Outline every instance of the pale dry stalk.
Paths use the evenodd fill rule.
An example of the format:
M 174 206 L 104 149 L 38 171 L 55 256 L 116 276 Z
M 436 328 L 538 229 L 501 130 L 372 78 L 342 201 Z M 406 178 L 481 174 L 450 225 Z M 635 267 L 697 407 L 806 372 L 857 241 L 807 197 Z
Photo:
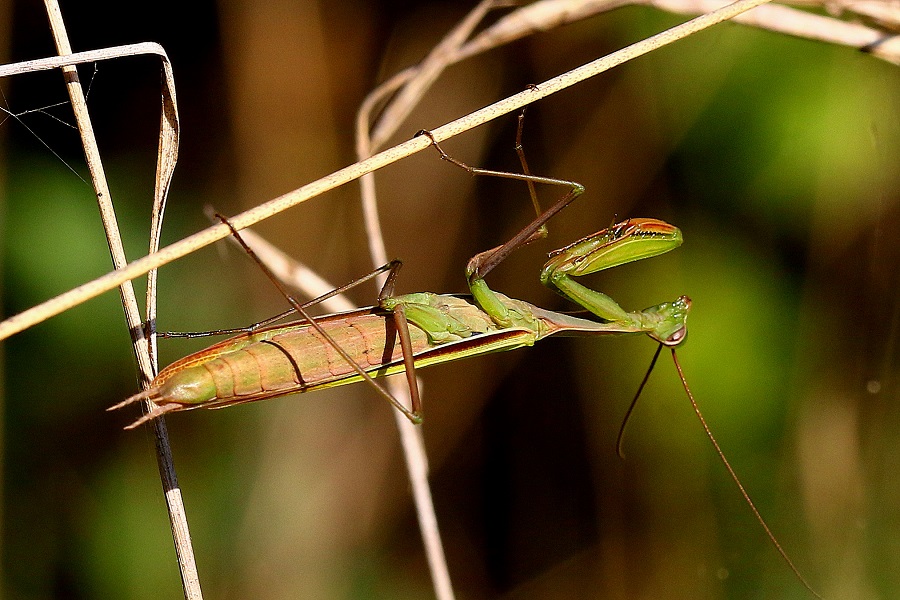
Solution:
M 202 600 L 202 594 L 188 526 L 186 513 L 177 479 L 165 421 L 157 418 L 153 425 L 158 466 L 168 511 L 185 598 L 191 600 Z M 75 65 L 67 64 L 61 67 L 76 120 L 114 266 L 121 269 L 127 263 L 109 189 L 83 92 Z M 172 86 L 171 103 L 164 103 L 160 141 L 154 224 L 157 228 L 151 236 L 151 253 L 158 245 L 158 236 L 165 199 L 177 155 L 177 112 L 174 101 L 174 86 Z M 119 287 L 128 328 L 131 335 L 143 385 L 147 387 L 155 374 L 156 366 L 150 355 L 150 346 L 144 341 L 142 321 L 131 281 L 124 281 Z M 58 53 L 62 56 L 72 54 L 61 11 L 56 0 L 46 0 L 45 5 Z M 155 315 L 155 273 L 151 273 L 148 288 L 148 311 Z M 148 410 L 154 406 L 148 400 Z

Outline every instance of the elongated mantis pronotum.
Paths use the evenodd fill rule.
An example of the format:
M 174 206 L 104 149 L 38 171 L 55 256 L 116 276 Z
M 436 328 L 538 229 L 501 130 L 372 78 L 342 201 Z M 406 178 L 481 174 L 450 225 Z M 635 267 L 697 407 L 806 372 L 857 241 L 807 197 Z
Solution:
M 365 380 L 414 423 L 421 423 L 421 407 L 414 374 L 417 368 L 476 355 L 518 348 L 558 333 L 577 335 L 645 334 L 659 343 L 658 349 L 626 415 L 626 422 L 664 346 L 669 347 L 683 387 L 715 450 L 775 548 L 808 591 L 821 599 L 800 573 L 772 533 L 724 455 L 693 398 L 675 351 L 687 335 L 686 320 L 692 302 L 685 296 L 635 312 L 626 312 L 611 297 L 575 282 L 573 278 L 665 253 L 682 245 L 682 234 L 676 227 L 656 219 L 632 217 L 552 252 L 540 275 L 541 282 L 596 315 L 598 321 L 550 311 L 490 290 L 484 277 L 515 250 L 545 235 L 545 223 L 585 191 L 575 182 L 531 175 L 521 149 L 522 117 L 520 115 L 516 146 L 524 173 L 492 171 L 469 166 L 449 156 L 431 139 L 441 158 L 476 175 L 486 175 L 526 181 L 538 216 L 505 244 L 472 257 L 465 270 L 472 298 L 426 292 L 395 296 L 391 293 L 401 263 L 396 260 L 341 288 L 303 305 L 295 300 L 259 260 L 233 227 L 234 237 L 261 266 L 292 305 L 291 311 L 242 330 L 215 331 L 241 334 L 172 363 L 156 377 L 149 388 L 110 408 L 117 409 L 149 398 L 158 406 L 126 427 L 131 429 L 166 413 L 197 408 L 215 408 L 352 383 Z M 390 272 L 374 307 L 314 318 L 307 315 L 306 308 L 386 271 Z M 413 400 L 409 409 L 378 385 L 373 379 L 405 371 Z M 539 210 L 534 183 L 567 186 L 569 191 L 545 212 Z M 304 319 L 278 327 L 268 325 L 294 312 Z M 620 455 L 624 423 L 616 444 Z

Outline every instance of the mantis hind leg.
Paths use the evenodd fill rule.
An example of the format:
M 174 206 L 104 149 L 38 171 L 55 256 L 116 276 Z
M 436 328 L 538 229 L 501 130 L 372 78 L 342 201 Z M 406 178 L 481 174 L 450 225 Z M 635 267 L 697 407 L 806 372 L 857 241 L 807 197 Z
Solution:
M 391 313 L 394 321 L 395 329 L 400 340 L 405 372 L 410 396 L 411 410 L 409 414 L 415 416 L 421 423 L 421 411 L 422 403 L 415 371 L 415 360 L 405 308 L 401 302 L 392 308 L 385 308 L 385 300 L 392 297 L 397 276 L 402 265 L 401 261 L 395 259 L 390 263 L 392 266 L 389 271 L 378 297 L 378 305 Z M 404 415 L 409 416 L 404 410 Z
M 238 335 L 242 333 L 250 334 L 298 313 L 297 309 L 293 307 L 284 312 L 247 326 L 242 327 L 194 332 L 157 332 L 158 336 L 165 338 L 195 338 L 225 335 Z M 304 309 L 312 307 L 370 280 L 387 271 L 398 269 L 399 260 L 394 260 L 346 284 L 301 304 Z M 261 259 L 250 249 L 251 257 L 260 265 Z M 249 245 L 243 247 L 249 249 Z

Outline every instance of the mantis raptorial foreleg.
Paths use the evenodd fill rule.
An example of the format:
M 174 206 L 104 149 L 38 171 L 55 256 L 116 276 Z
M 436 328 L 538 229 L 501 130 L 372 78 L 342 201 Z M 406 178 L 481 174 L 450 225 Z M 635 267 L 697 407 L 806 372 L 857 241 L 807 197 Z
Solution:
M 580 276 L 662 254 L 680 246 L 682 242 L 681 232 L 669 224 L 653 219 L 629 219 L 553 252 L 541 272 L 541 282 L 605 320 L 639 327 L 662 344 L 675 347 L 683 342 L 687 333 L 686 320 L 690 307 L 690 299 L 683 296 L 673 302 L 664 303 L 637 312 L 627 313 L 607 295 L 588 288 L 573 280 L 571 276 Z
M 678 247 L 682 242 L 681 232 L 669 224 L 653 219 L 628 219 L 584 238 L 553 252 L 541 272 L 541 282 L 606 321 L 643 331 L 660 344 L 628 410 L 615 445 L 621 457 L 624 428 L 664 345 L 671 348 L 673 360 L 684 388 L 704 431 L 755 517 L 778 552 L 801 583 L 816 598 L 822 598 L 805 579 L 776 538 L 758 510 L 722 451 L 699 409 L 684 375 L 675 348 L 686 340 L 686 320 L 692 301 L 686 296 L 636 312 L 628 313 L 606 294 L 587 288 L 572 278 L 659 255 Z M 584 187 L 574 182 L 533 176 L 529 173 L 521 147 L 522 116 L 520 114 L 517 149 L 525 174 L 502 173 L 475 168 L 448 156 L 428 132 L 421 132 L 429 136 L 443 159 L 475 175 L 497 176 L 526 181 L 535 207 L 539 211 L 533 183 L 545 183 L 570 187 L 569 191 L 545 212 L 541 213 L 506 244 L 477 255 L 467 265 L 467 276 L 470 288 L 481 308 L 503 327 L 516 324 L 506 305 L 487 285 L 483 278 L 514 250 L 546 234 L 543 226 L 553 216 L 584 192 Z
M 543 283 L 608 322 L 641 329 L 660 342 L 672 346 L 682 342 L 686 333 L 685 322 L 691 301 L 684 296 L 673 302 L 657 305 L 636 313 L 628 313 L 606 294 L 588 288 L 572 280 L 571 275 L 582 275 L 662 254 L 678 247 L 682 242 L 681 232 L 675 227 L 654 219 L 630 219 L 588 236 L 551 254 L 541 273 Z M 524 173 L 501 172 L 472 167 L 448 155 L 427 131 L 419 132 L 430 138 L 442 159 L 475 175 L 485 175 L 519 180 L 527 182 L 537 217 L 503 245 L 478 254 L 469 261 L 466 271 L 469 287 L 480 306 L 501 328 L 516 324 L 508 308 L 486 284 L 485 276 L 518 248 L 546 235 L 545 224 L 584 192 L 584 186 L 573 181 L 536 176 L 529 172 L 521 141 L 524 112 L 519 115 L 516 148 Z M 570 189 L 548 209 L 541 212 L 534 187 L 535 183 L 563 186 Z

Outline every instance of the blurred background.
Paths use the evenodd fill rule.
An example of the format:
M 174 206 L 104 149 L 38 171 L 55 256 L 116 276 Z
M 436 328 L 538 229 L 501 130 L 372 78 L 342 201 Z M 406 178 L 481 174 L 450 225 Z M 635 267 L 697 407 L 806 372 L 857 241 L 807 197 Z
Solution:
M 725 23 L 529 107 L 524 144 L 534 173 L 580 181 L 589 191 L 550 224 L 550 238 L 518 253 L 489 276 L 493 288 L 553 310 L 575 308 L 537 282 L 546 252 L 628 216 L 653 216 L 680 226 L 686 242 L 677 252 L 593 276 L 587 281 L 632 311 L 686 294 L 694 300 L 688 341 L 679 354 L 695 395 L 726 454 L 787 551 L 814 586 L 828 598 L 893 598 L 900 595 L 900 416 L 898 403 L 900 84 L 897 67 L 847 49 Z M 437 512 L 459 598 L 809 598 L 773 549 L 703 434 L 665 353 L 625 436 L 625 462 L 614 455 L 616 431 L 655 348 L 648 338 L 552 339 L 531 348 L 424 370 L 425 434 Z M 61 6 L 75 51 L 142 41 L 161 42 L 173 62 L 182 124 L 181 149 L 162 238 L 165 245 L 207 226 L 204 205 L 232 215 L 354 162 L 352 127 L 364 94 L 395 72 L 419 61 L 471 6 L 457 2 L 162 2 L 141 4 L 84 1 Z M 432 592 L 390 409 L 368 387 L 358 385 L 233 408 L 173 415 L 168 422 L 204 590 L 207 598 L 428 598 Z M 137 412 L 102 412 L 137 390 L 134 361 L 117 294 L 109 293 L 8 340 L 3 346 L 2 589 L 8 598 L 178 598 L 180 584 L 149 430 L 121 431 Z M 51 72 L 0 80 L 5 110 L 24 114 L 1 124 L 2 311 L 7 317 L 109 271 L 110 263 L 61 75 Z M 405 260 L 399 291 L 464 292 L 467 257 L 505 241 L 531 218 L 525 186 L 515 182 L 474 179 L 426 151 L 376 174 L 389 254 Z M 449 68 L 394 140 L 431 128 L 684 20 L 649 8 L 627 8 L 526 39 Z M 80 67 L 130 259 L 146 254 L 159 116 L 159 63 L 145 56 Z M 191 331 L 245 325 L 285 309 L 284 302 L 244 255 L 221 243 L 161 269 L 160 330 Z M 337 285 L 371 270 L 355 183 L 266 221 L 257 231 Z M 3 63 L 55 54 L 45 16 L 33 2 L 0 5 Z M 446 151 L 471 164 L 516 171 L 513 114 L 447 142 Z M 208 345 L 208 340 L 162 341 L 162 364 Z M 372 304 L 376 290 L 363 286 L 350 294 L 361 305 Z M 559 191 L 543 189 L 546 205 Z

